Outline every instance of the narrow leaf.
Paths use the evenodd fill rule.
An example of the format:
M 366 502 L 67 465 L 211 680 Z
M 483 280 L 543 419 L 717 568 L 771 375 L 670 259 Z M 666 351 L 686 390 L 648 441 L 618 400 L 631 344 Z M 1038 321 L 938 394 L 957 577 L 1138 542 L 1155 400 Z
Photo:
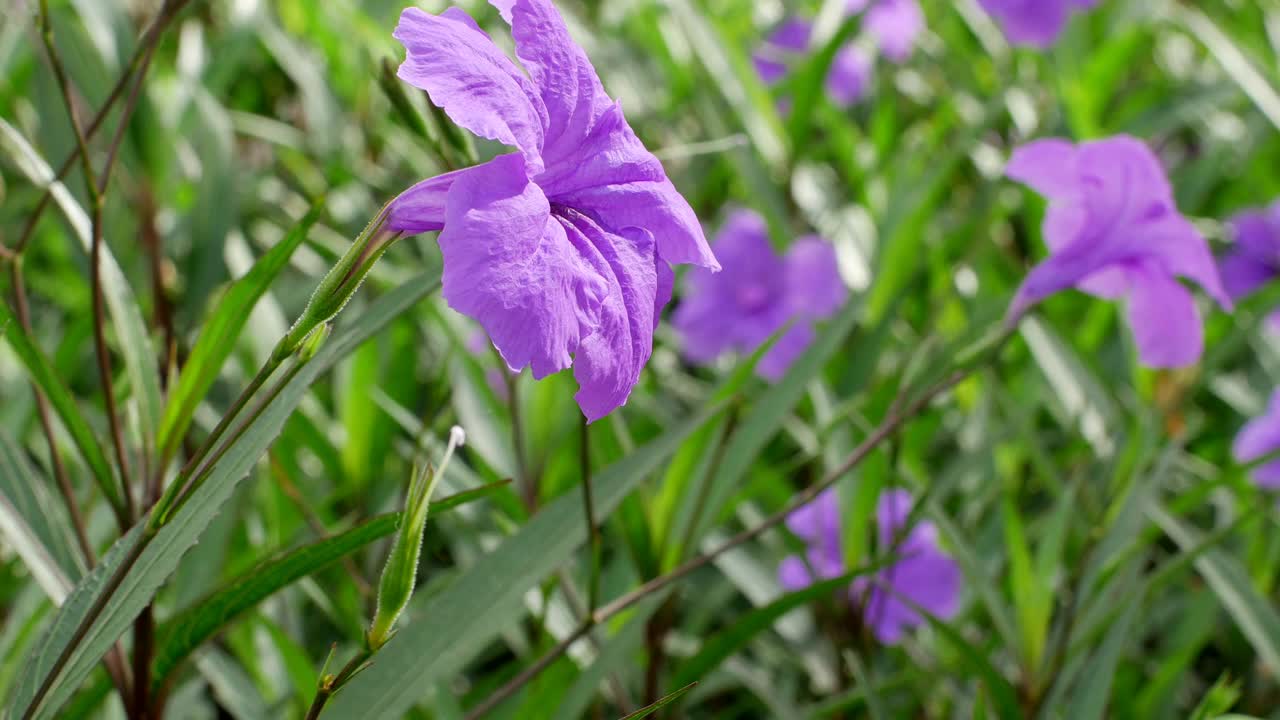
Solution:
M 674 702 L 697 686 L 698 683 L 694 682 L 660 699 L 655 703 L 628 715 L 620 720 L 639 720 L 648 716 L 668 705 Z

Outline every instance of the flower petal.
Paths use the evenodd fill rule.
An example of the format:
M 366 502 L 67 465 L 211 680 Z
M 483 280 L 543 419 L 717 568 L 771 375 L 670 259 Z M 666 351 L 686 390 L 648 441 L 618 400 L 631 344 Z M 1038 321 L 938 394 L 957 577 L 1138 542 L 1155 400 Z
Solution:
M 801 506 L 789 514 L 785 521 L 786 526 L 798 537 L 810 543 L 826 542 L 833 538 L 840 539 L 839 500 L 835 488 L 828 488 L 820 493 L 813 501 Z
M 1079 196 L 1079 176 L 1077 166 L 1078 150 L 1072 143 L 1064 139 L 1052 138 L 1032 142 L 1017 148 L 1012 154 L 1005 171 L 1007 176 L 1030 187 L 1047 198 L 1053 200 L 1070 200 Z
M 601 226 L 616 233 L 628 227 L 644 228 L 654 236 L 659 257 L 671 264 L 693 264 L 719 271 L 720 266 L 708 245 L 697 217 L 688 203 L 668 179 L 659 181 L 633 182 L 587 188 L 556 197 L 557 201 L 591 215 Z
M 856 103 L 865 96 L 871 81 L 872 65 L 862 51 L 853 45 L 848 45 L 840 50 L 833 59 L 832 64 L 825 81 L 825 88 L 828 95 L 837 106 L 848 107 Z
M 419 233 L 441 230 L 444 226 L 447 196 L 450 189 L 457 178 L 471 170 L 467 169 L 455 171 L 421 181 L 400 194 L 389 206 L 387 224 L 389 229 L 410 233 Z
M 1231 297 L 1224 288 L 1222 279 L 1207 242 L 1193 224 L 1174 211 L 1163 215 L 1159 220 L 1148 222 L 1138 230 L 1143 236 L 1144 246 L 1149 248 L 1150 256 L 1159 259 L 1169 273 L 1195 281 L 1226 310 L 1231 310 L 1233 306 Z
M 840 274 L 838 259 L 832 245 L 818 236 L 801 236 L 788 251 L 784 260 L 788 303 L 792 311 L 804 317 L 815 318 L 828 317 L 839 309 L 848 297 L 848 291 Z
M 550 0 L 518 0 L 510 6 L 510 21 L 517 56 L 530 76 L 547 111 L 548 119 L 544 152 L 549 166 L 556 158 L 574 155 L 578 147 L 601 115 L 613 104 L 603 89 L 596 72 L 583 50 L 571 37 L 563 19 Z
M 925 18 L 917 0 L 881 0 L 868 11 L 865 20 L 865 27 L 877 40 L 884 55 L 895 62 L 904 62 L 911 56 L 920 35 L 925 30 Z
M 804 354 L 815 339 L 816 335 L 812 325 L 802 320 L 797 320 L 777 341 L 760 360 L 756 367 L 756 372 L 762 377 L 772 382 L 780 381 L 794 362 Z
M 589 421 L 597 420 L 626 402 L 652 352 L 655 312 L 658 308 L 659 282 L 653 237 L 645 230 L 631 227 L 619 235 L 609 233 L 584 215 L 570 211 L 565 215 L 557 215 L 568 239 L 601 283 L 594 322 L 585 328 L 574 359 L 574 375 L 581 388 L 575 398 Z
M 1198 309 L 1190 292 L 1172 276 L 1147 263 L 1133 269 L 1130 276 L 1132 283 L 1128 312 L 1129 321 L 1134 333 L 1140 361 L 1145 366 L 1155 368 L 1177 368 L 1194 364 L 1199 358 L 1203 349 L 1203 327 Z
M 530 365 L 538 379 L 569 366 L 572 353 L 580 343 L 582 326 L 591 324 L 604 292 L 603 281 L 595 277 L 566 238 L 563 227 L 550 216 L 549 205 L 541 190 L 527 179 L 524 162 L 519 154 L 504 155 L 458 176 L 450 190 L 446 204 L 446 222 L 438 240 L 444 257 L 443 295 L 452 308 L 480 322 L 511 369 L 517 370 Z
M 792 592 L 804 589 L 813 583 L 813 578 L 805 562 L 800 556 L 792 555 L 783 559 L 778 568 L 778 577 L 779 583 L 783 589 Z
M 417 8 L 407 8 L 402 14 L 393 36 L 406 47 L 407 55 L 398 72 L 400 78 L 428 93 L 433 103 L 441 107 L 454 122 L 480 136 L 515 147 L 522 152 L 532 173 L 542 169 L 541 153 L 548 120 L 546 109 L 532 84 L 494 44 L 490 38 L 459 18 L 458 12 L 436 17 Z
M 1045 48 L 1051 46 L 1062 30 L 1067 18 L 1067 11 L 1064 5 L 1065 0 L 979 0 L 979 4 L 990 14 L 999 21 L 1010 41 L 1016 44 Z

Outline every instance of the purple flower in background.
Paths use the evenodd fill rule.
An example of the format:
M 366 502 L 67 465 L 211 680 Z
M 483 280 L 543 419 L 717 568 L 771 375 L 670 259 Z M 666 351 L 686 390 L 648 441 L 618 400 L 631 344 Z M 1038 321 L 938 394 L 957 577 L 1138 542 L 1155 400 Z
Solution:
M 1236 301 L 1280 276 L 1280 200 L 1268 208 L 1247 211 L 1236 215 L 1229 222 L 1235 241 L 1233 249 L 1221 261 L 1220 270 L 1226 291 Z M 1280 309 L 1269 315 L 1268 323 L 1273 330 L 1280 331 Z
M 865 620 L 882 643 L 891 644 L 899 642 L 905 632 L 923 621 L 913 604 L 940 618 L 951 618 L 958 611 L 962 576 L 955 562 L 939 550 L 934 525 L 925 521 L 918 522 L 905 537 L 899 538 L 914 503 L 910 493 L 900 489 L 883 492 L 877 507 L 877 528 L 880 547 L 886 551 L 892 549 L 899 559 L 870 578 L 860 578 L 850 585 L 850 599 L 856 606 L 865 600 Z M 785 558 L 779 567 L 779 582 L 786 590 L 795 591 L 807 587 L 816 581 L 838 577 L 846 571 L 842 551 L 838 499 L 834 490 L 826 490 L 811 503 L 796 510 L 787 518 L 787 526 L 807 544 L 806 557 L 792 556 Z
M 673 276 L 667 263 L 692 263 L 711 270 L 719 268 L 691 208 L 667 178 L 661 164 L 636 138 L 617 104 L 608 97 L 586 55 L 572 39 L 551 0 L 491 0 L 510 24 L 521 69 L 514 64 L 462 9 L 451 8 L 436 16 L 413 7 L 403 11 L 394 35 L 408 50 L 398 76 L 424 91 L 453 121 L 478 135 L 514 147 L 518 152 L 501 155 L 482 165 L 424 180 L 403 193 L 390 206 L 388 227 L 403 232 L 441 231 L 438 241 L 444 257 L 443 295 L 451 307 L 480 322 L 511 369 L 531 366 L 537 379 L 572 366 L 580 388 L 575 397 L 589 421 L 598 419 L 625 403 L 651 353 L 653 332 L 670 294 Z
M 880 0 L 868 10 L 864 21 L 867 32 L 875 38 L 882 53 L 894 62 L 904 62 L 911 56 L 919 37 L 925 29 L 925 19 L 917 0 Z
M 1128 320 L 1134 332 L 1141 362 L 1148 367 L 1178 367 L 1196 363 L 1203 349 L 1203 327 L 1193 296 L 1176 278 L 1183 277 L 1195 281 L 1227 310 L 1233 305 L 1224 290 L 1207 244 L 1196 228 L 1177 211 L 1169 184 L 1158 159 L 1145 144 L 1127 135 L 1076 145 L 1061 139 L 1035 141 L 1015 151 L 1006 170 L 1008 176 L 1031 187 L 1050 200 L 1043 231 L 1051 256 L 1028 274 L 1014 300 L 1009 317 L 1016 318 L 1048 295 L 1073 287 L 1105 299 L 1128 299 Z
M 686 356 L 695 362 L 708 363 L 726 351 L 752 352 L 788 323 L 792 325 L 759 362 L 756 372 L 770 380 L 778 380 L 814 340 L 813 321 L 830 316 L 842 305 L 848 293 L 839 274 L 833 247 L 816 236 L 804 236 L 795 242 L 784 257 L 779 257 L 770 245 L 765 221 L 754 211 L 736 210 L 730 214 L 714 243 L 715 254 L 723 264 L 723 271 L 717 274 L 698 267 L 689 274 L 688 294 L 673 315 L 673 325 L 682 336 Z
M 1097 0 L 979 0 L 980 5 L 1001 24 L 1009 40 L 1015 44 L 1046 48 L 1053 44 L 1066 24 L 1069 15 L 1072 11 L 1089 9 L 1097 5 Z
M 1235 439 L 1232 451 L 1237 462 L 1244 464 L 1258 460 L 1280 449 L 1280 390 L 1274 391 L 1264 414 L 1246 424 Z M 1280 490 L 1280 459 L 1266 463 L 1253 471 L 1253 478 L 1260 487 L 1270 490 Z
M 763 82 L 771 85 L 777 83 L 789 72 L 791 63 L 800 58 L 808 51 L 812 32 L 812 22 L 798 18 L 789 18 L 777 27 L 752 56 L 753 63 Z M 865 95 L 870 83 L 872 66 L 870 61 L 852 44 L 839 49 L 833 60 L 824 84 L 828 95 L 837 106 L 847 107 L 855 103 Z

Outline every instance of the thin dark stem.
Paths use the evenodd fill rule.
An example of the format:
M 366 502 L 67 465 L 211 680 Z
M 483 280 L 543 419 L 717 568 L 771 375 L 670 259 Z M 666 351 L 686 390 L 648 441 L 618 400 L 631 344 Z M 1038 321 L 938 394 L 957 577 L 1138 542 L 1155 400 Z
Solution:
M 337 676 L 322 677 L 315 697 L 305 716 L 305 720 L 317 720 L 328 700 L 362 669 L 373 653 L 367 647 L 356 654 L 343 668 Z
M 593 613 L 598 605 L 601 563 L 601 540 L 594 507 L 591 471 L 590 448 L 590 428 L 584 417 L 581 423 L 580 459 L 582 478 L 582 491 L 585 519 L 588 528 L 590 557 L 590 571 L 587 597 L 587 615 Z
M 32 382 L 32 388 L 35 396 L 39 421 L 49 449 L 50 460 L 58 489 L 67 508 L 76 538 L 77 544 L 86 562 L 86 567 L 92 567 L 96 562 L 95 555 L 88 537 L 85 521 L 75 497 L 74 491 L 57 446 L 48 400 L 37 384 Z M 20 326 L 27 335 L 32 335 L 30 315 L 20 263 L 16 263 L 11 266 L 11 277 L 15 299 L 15 312 Z
M 75 136 L 92 210 L 91 260 L 90 265 L 94 344 L 100 381 L 103 389 L 108 421 L 120 476 L 125 514 L 130 521 L 136 517 L 136 510 L 129 482 L 129 466 L 122 427 L 116 405 L 112 372 L 105 334 L 105 304 L 101 281 L 102 223 L 104 203 L 89 157 L 86 138 L 75 109 L 75 104 L 67 74 L 54 44 L 52 26 L 47 0 L 41 0 L 40 7 L 41 36 Z
M 605 622 L 644 599 L 664 589 L 711 563 L 722 555 L 752 540 L 764 532 L 780 525 L 798 508 L 812 501 L 840 478 L 858 466 L 884 442 L 891 437 L 939 396 L 956 386 L 983 363 L 976 359 L 957 370 L 910 402 L 904 403 L 899 411 L 891 414 L 836 468 L 821 481 L 801 493 L 786 507 L 770 516 L 758 524 L 735 535 L 714 549 L 690 560 L 668 573 L 645 583 L 598 609 L 580 625 L 575 632 L 483 701 L 467 714 L 466 720 L 475 720 L 490 711 L 507 698 L 511 696 L 567 651 L 568 647 L 595 626 Z M 983 359 L 995 355 L 1014 330 L 1008 329 L 984 355 Z
M 526 668 L 472 709 L 465 715 L 465 720 L 476 720 L 491 711 L 515 693 L 561 656 L 576 642 L 588 634 L 595 624 L 589 616 L 573 632 L 540 658 L 533 664 Z
M 167 27 L 189 0 L 167 0 L 144 35 L 125 69 L 108 94 L 107 98 L 85 128 L 85 140 L 91 139 L 101 127 L 112 109 L 127 87 L 130 80 L 141 65 L 144 56 L 149 55 Z M 64 178 L 82 155 L 82 148 L 78 145 L 57 169 L 53 179 L 44 190 L 11 252 L 15 255 L 21 255 L 29 243 L 40 218 L 52 200 L 52 188 Z
M 151 662 L 155 644 L 155 623 L 153 605 L 148 604 L 134 622 L 133 666 L 134 692 L 133 706 L 137 717 L 148 717 L 151 704 L 150 692 L 151 680 Z

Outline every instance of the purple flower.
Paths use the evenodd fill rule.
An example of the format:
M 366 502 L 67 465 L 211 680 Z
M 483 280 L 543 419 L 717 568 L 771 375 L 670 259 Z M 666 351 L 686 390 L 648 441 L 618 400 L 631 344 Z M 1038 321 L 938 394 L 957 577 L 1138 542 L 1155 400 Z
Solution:
M 1221 260 L 1220 269 L 1225 289 L 1232 299 L 1237 300 L 1255 291 L 1280 275 L 1280 200 L 1268 208 L 1247 211 L 1236 215 L 1229 222 L 1235 241 L 1233 249 Z M 1280 331 L 1280 309 L 1269 315 L 1268 323 L 1272 329 Z
M 1280 389 L 1273 393 L 1263 415 L 1247 423 L 1235 439 L 1232 450 L 1233 455 L 1237 462 L 1245 464 L 1258 460 L 1280 449 Z M 1260 487 L 1270 490 L 1280 490 L 1280 459 L 1262 465 L 1253 471 L 1253 478 Z
M 1044 48 L 1053 44 L 1066 24 L 1069 13 L 1075 10 L 1090 9 L 1096 5 L 1097 0 L 979 0 L 980 5 L 1001 24 L 1010 41 L 1016 44 Z
M 898 559 L 871 578 L 860 578 L 850 586 L 850 599 L 856 606 L 865 600 L 865 620 L 882 643 L 891 644 L 899 643 L 905 631 L 924 622 L 913 605 L 939 618 L 951 618 L 958 612 L 962 575 L 955 562 L 939 550 L 934 525 L 925 521 L 918 522 L 906 537 L 898 538 L 904 528 L 913 503 L 910 493 L 904 490 L 890 490 L 881 495 L 877 510 L 877 528 L 880 547 L 885 551 L 892 549 Z M 816 581 L 837 577 L 845 572 L 842 550 L 838 500 L 834 490 L 826 490 L 811 503 L 798 509 L 787 518 L 787 526 L 808 545 L 804 559 L 790 555 L 779 566 L 779 582 L 786 590 L 795 591 L 807 587 Z
M 925 29 L 925 19 L 917 0 L 879 0 L 867 13 L 865 20 L 865 27 L 868 33 L 876 39 L 882 53 L 891 60 L 897 62 L 904 62 L 911 56 L 919 37 Z
M 813 23 L 799 18 L 789 18 L 777 27 L 751 57 L 762 82 L 772 85 L 781 80 L 789 72 L 791 63 L 803 56 L 809 49 Z M 851 106 L 864 97 L 870 84 L 872 65 L 869 59 L 851 44 L 840 49 L 834 58 L 824 83 L 827 94 L 835 104 L 841 107 Z
M 444 258 L 443 295 L 451 307 L 480 322 L 512 370 L 530 366 L 538 379 L 572 366 L 580 388 L 575 397 L 589 421 L 601 418 L 626 401 L 652 351 L 652 333 L 670 294 L 673 276 L 667 263 L 691 263 L 713 270 L 719 268 L 691 208 L 667 178 L 661 164 L 636 138 L 617 104 L 608 97 L 585 53 L 575 44 L 550 0 L 491 0 L 510 24 L 522 70 L 514 64 L 462 9 L 451 8 L 436 16 L 413 7 L 403 11 L 394 35 L 408 50 L 398 76 L 424 91 L 459 126 L 517 149 L 478 166 L 427 179 L 404 192 L 390 206 L 388 227 L 403 232 L 441 231 L 438 239 Z
M 769 349 L 756 368 L 760 376 L 777 381 L 814 339 L 813 321 L 832 315 L 843 303 L 848 293 L 837 270 L 833 247 L 814 235 L 798 239 L 783 258 L 778 256 L 770 245 L 765 220 L 750 210 L 736 210 L 729 215 L 713 246 L 725 269 L 717 275 L 698 267 L 689 273 L 688 293 L 674 314 L 673 325 L 683 337 L 686 356 L 694 362 L 709 363 L 725 351 L 752 352 L 791 321 L 790 329 Z
M 1015 151 L 1005 173 L 1032 188 L 1050 200 L 1043 231 L 1051 256 L 1030 272 L 1015 297 L 1009 316 L 1016 318 L 1041 299 L 1072 286 L 1104 299 L 1128 299 L 1128 320 L 1134 332 L 1141 362 L 1150 367 L 1178 367 L 1196 363 L 1203 349 L 1203 327 L 1192 293 L 1176 280 L 1180 276 L 1195 281 L 1227 310 L 1233 306 L 1222 285 L 1207 244 L 1196 227 L 1178 213 L 1167 178 L 1156 156 L 1140 141 L 1126 135 L 1077 145 L 1057 139 L 1035 141 Z

